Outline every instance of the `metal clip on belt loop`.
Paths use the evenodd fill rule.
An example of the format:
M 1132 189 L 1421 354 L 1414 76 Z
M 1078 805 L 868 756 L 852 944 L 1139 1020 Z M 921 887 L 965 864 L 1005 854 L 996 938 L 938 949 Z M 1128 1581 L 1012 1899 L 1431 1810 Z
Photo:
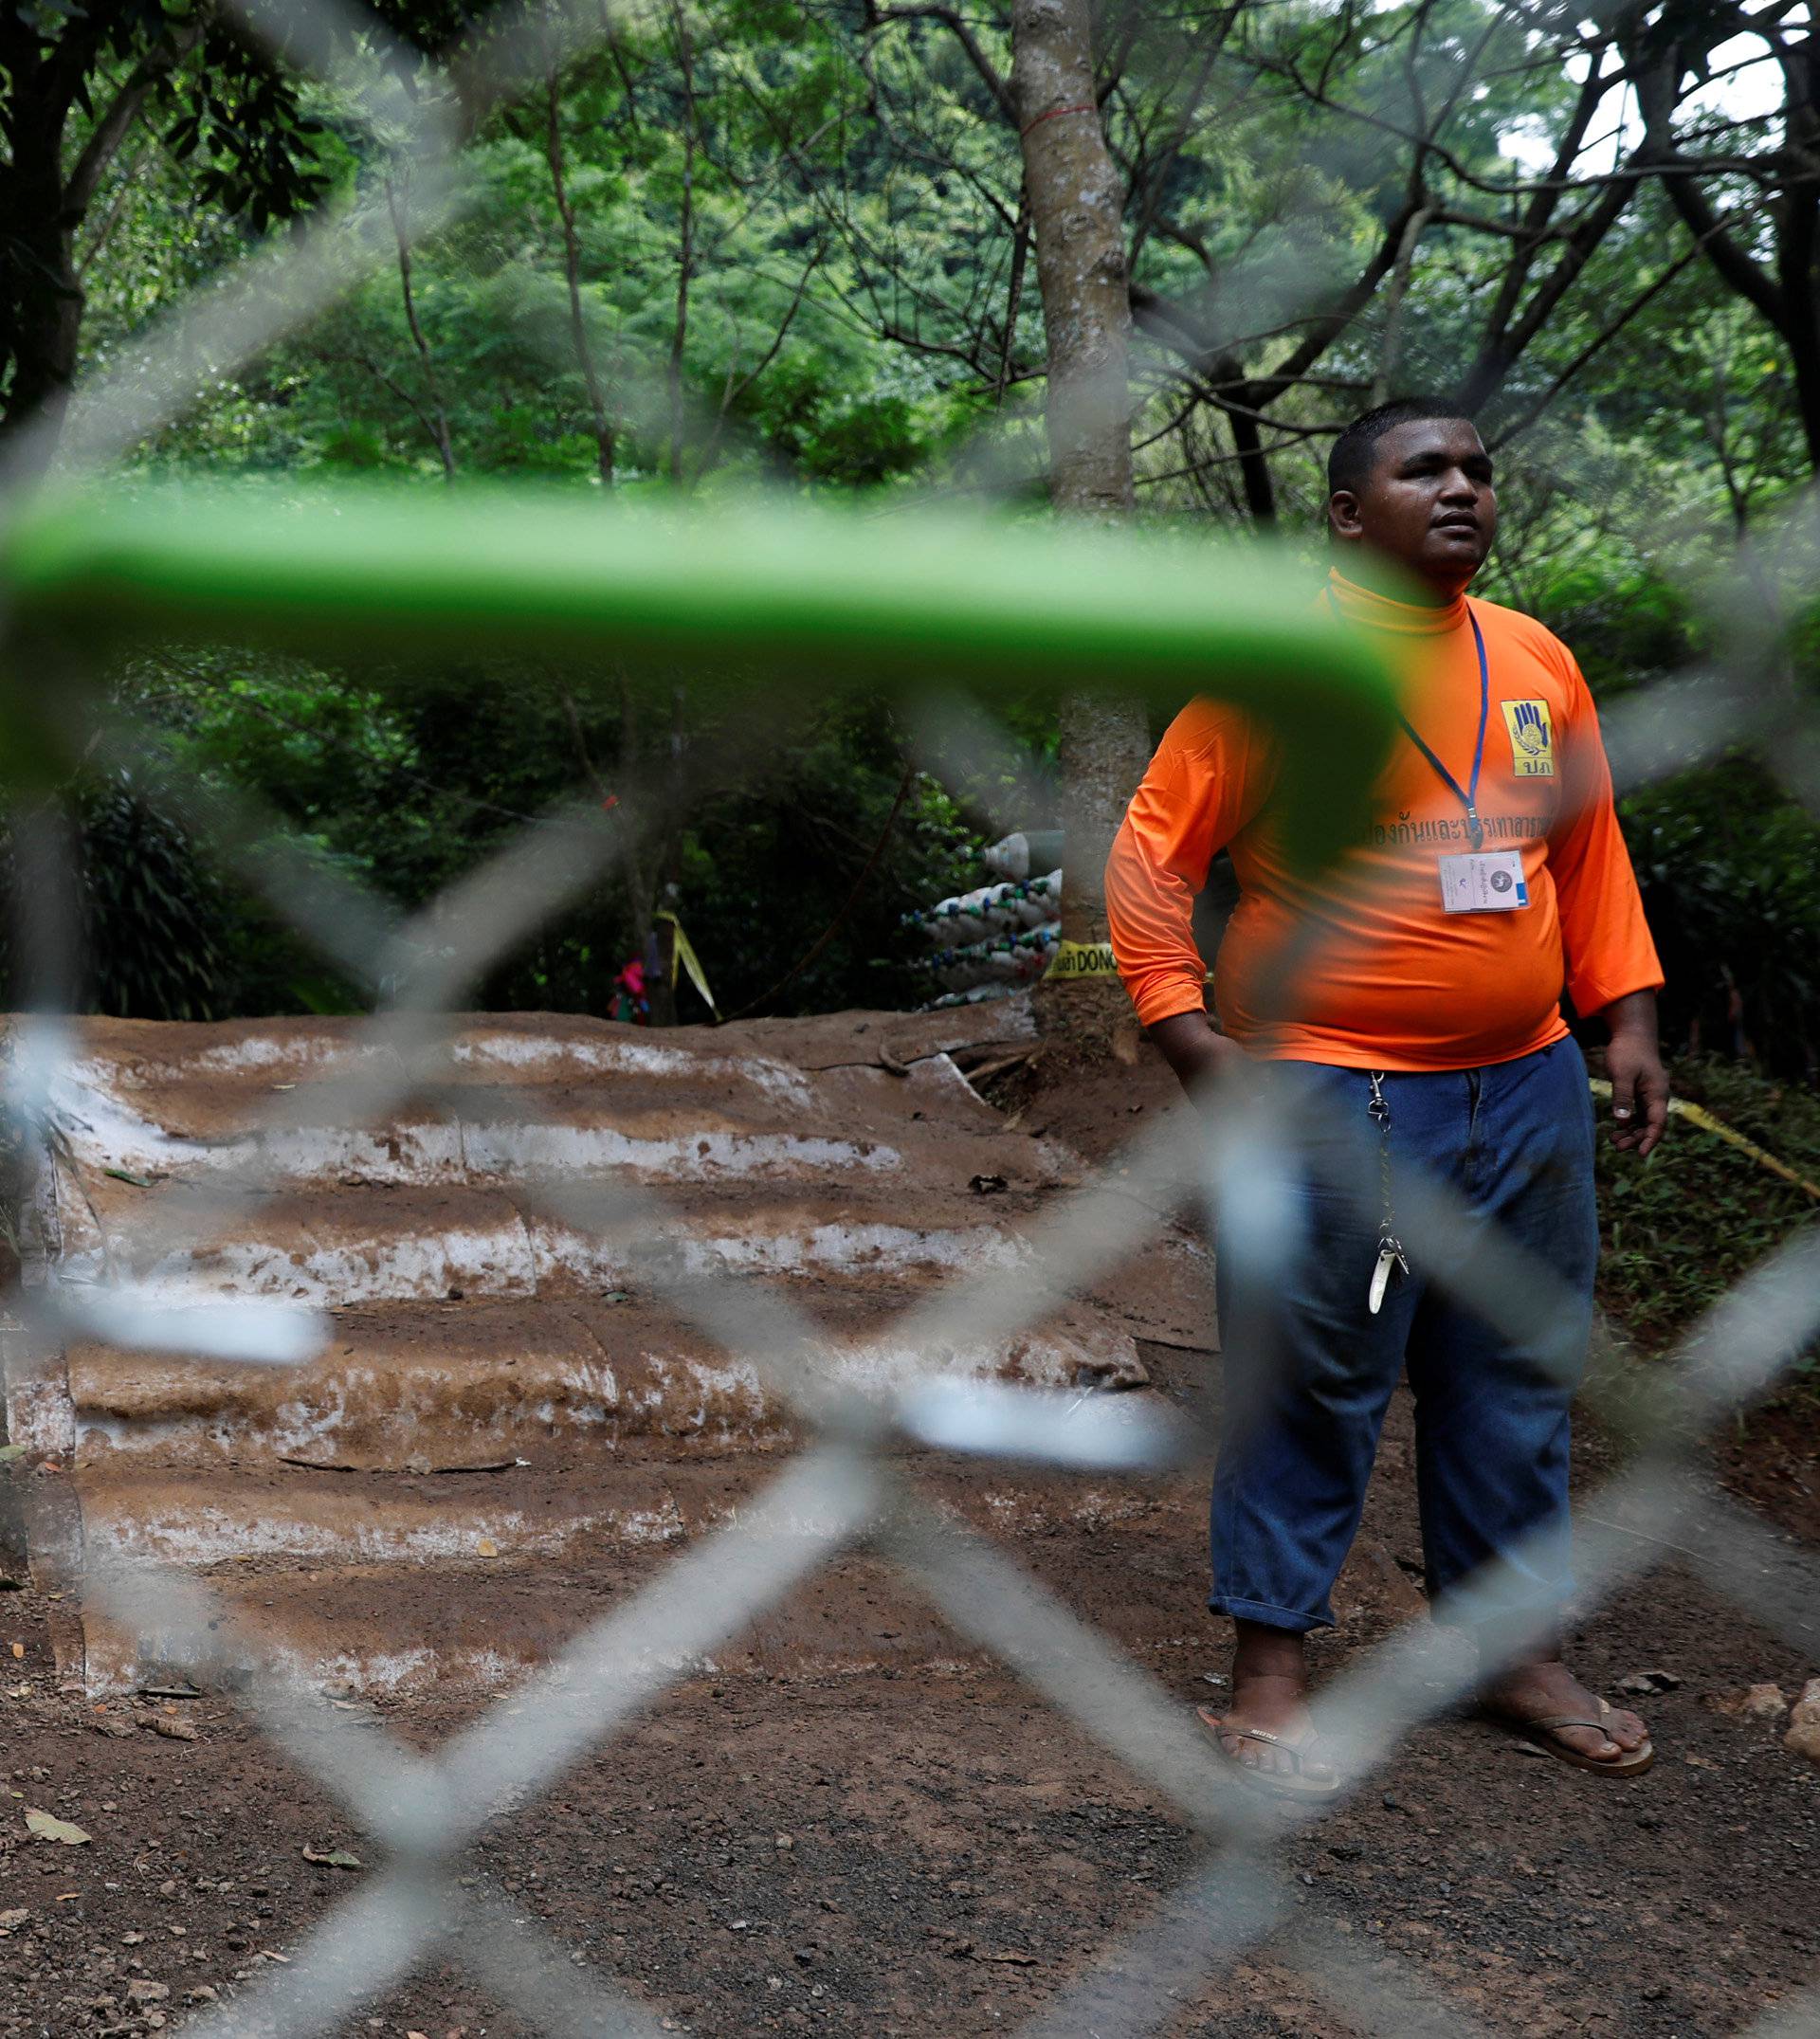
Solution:
M 1378 1249 L 1368 1291 L 1368 1307 L 1372 1315 L 1378 1314 L 1389 1287 L 1408 1275 L 1409 1263 L 1396 1232 L 1392 1193 L 1390 1141 L 1391 1114 L 1384 1088 L 1382 1072 L 1368 1071 L 1372 1094 L 1367 1112 L 1378 1128 L 1381 1202 Z

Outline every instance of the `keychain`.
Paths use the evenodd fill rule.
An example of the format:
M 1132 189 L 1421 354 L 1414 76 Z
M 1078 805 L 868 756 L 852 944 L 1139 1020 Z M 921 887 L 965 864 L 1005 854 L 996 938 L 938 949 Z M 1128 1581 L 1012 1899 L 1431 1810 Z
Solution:
M 1389 1287 L 1409 1274 L 1409 1262 L 1395 1231 L 1391 1189 L 1390 1136 L 1390 1112 L 1380 1072 L 1370 1072 L 1371 1101 L 1367 1112 L 1378 1128 L 1382 1210 L 1377 1254 L 1369 1288 L 1368 1304 L 1371 1315 L 1378 1314 Z

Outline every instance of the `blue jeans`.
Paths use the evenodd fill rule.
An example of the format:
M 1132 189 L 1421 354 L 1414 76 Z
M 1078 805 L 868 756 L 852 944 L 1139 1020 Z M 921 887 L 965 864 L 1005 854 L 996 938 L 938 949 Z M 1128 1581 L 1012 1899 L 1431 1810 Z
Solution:
M 1414 1398 L 1417 1481 L 1428 1587 L 1438 1619 L 1537 1626 L 1570 1593 L 1569 1413 L 1590 1335 L 1598 1237 L 1592 1174 L 1594 1130 L 1584 1060 L 1572 1039 L 1507 1063 L 1458 1072 L 1386 1074 L 1392 1182 L 1418 1168 L 1465 1202 L 1474 1229 L 1497 1227 L 1551 1270 L 1565 1301 L 1521 1341 L 1496 1331 L 1428 1280 L 1410 1236 L 1411 1270 L 1371 1316 L 1366 1300 L 1378 1247 L 1377 1131 L 1367 1115 L 1371 1082 L 1365 1071 L 1314 1064 L 1277 1065 L 1311 1126 L 1291 1196 L 1301 1234 L 1286 1275 L 1263 1292 L 1219 1256 L 1221 1326 L 1247 1326 L 1225 1354 L 1226 1414 L 1210 1508 L 1215 1611 L 1294 1631 L 1333 1624 L 1329 1593 L 1357 1528 L 1381 1426 L 1399 1373 L 1406 1368 Z M 1321 1147 L 1370 1162 L 1371 1200 L 1320 1180 Z

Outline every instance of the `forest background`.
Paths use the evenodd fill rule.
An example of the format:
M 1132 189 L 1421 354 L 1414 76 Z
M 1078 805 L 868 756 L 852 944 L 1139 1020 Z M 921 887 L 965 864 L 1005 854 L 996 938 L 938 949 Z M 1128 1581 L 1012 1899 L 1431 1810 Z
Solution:
M 135 451 L 113 486 L 156 472 L 395 473 L 435 489 L 501 476 L 617 498 L 708 496 L 755 485 L 857 500 L 887 549 L 894 519 L 933 499 L 1013 517 L 1046 514 L 1045 330 L 1011 7 L 924 1 L 664 0 L 617 14 L 579 58 L 552 32 L 542 78 L 472 121 L 459 224 L 417 237 L 410 156 L 284 59 L 284 16 L 200 5 L 35 0 L 2 16 L 0 443 L 74 403 L 92 372 L 129 373 L 157 316 L 330 203 L 384 208 L 397 258 L 252 367 L 203 373 L 203 400 Z M 1602 702 L 1725 651 L 1706 590 L 1774 537 L 1820 460 L 1820 115 L 1810 9 L 1697 1 L 1597 12 L 1455 0 L 1402 5 L 1070 0 L 1092 42 L 1093 107 L 1111 168 L 1129 317 L 1133 494 L 1140 519 L 1288 542 L 1320 573 L 1321 462 L 1334 428 L 1371 400 L 1403 389 L 1453 392 L 1477 414 L 1500 462 L 1503 537 L 1482 591 L 1538 613 L 1574 646 Z M 767 1010 L 918 1004 L 931 990 L 898 916 L 978 880 L 977 847 L 1007 828 L 1058 821 L 1053 716 L 995 701 L 992 736 L 934 770 L 920 731 L 852 689 L 781 716 L 772 742 L 700 801 L 681 792 L 719 712 L 686 672 L 664 681 L 446 664 L 380 674 L 252 658 L 229 648 L 140 657 L 113 682 L 157 737 L 136 766 L 78 787 L 95 1005 L 155 1018 L 356 1009 L 363 1000 L 188 841 L 176 790 L 209 776 L 254 789 L 319 857 L 414 908 L 562 796 L 654 796 L 667 818 L 623 870 L 500 968 L 486 1004 L 610 1010 L 615 975 L 674 910 L 727 1011 L 765 996 L 785 964 L 834 931 Z M 1743 750 L 1628 798 L 1623 817 L 1668 964 L 1667 1034 L 1811 1083 L 1820 1042 L 1820 858 L 1811 819 Z M 410 47 L 435 51 L 471 26 L 453 6 L 395 3 L 382 11 Z M 1810 684 L 1798 644 L 1787 683 Z

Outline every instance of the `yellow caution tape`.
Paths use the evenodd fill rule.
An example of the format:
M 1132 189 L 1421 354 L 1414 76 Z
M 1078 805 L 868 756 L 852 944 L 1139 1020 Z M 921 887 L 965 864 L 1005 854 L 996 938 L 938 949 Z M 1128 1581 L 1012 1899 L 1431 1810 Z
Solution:
M 1816 1201 L 1820 1201 L 1820 1186 L 1803 1176 L 1780 1159 L 1720 1120 L 1698 1103 L 1675 1098 L 1669 1101 L 1668 1110 L 1739 1150 L 1766 1169 L 1798 1188 Z M 1596 1095 L 1607 1099 L 1612 1094 L 1609 1080 L 1594 1078 L 1590 1080 L 1591 1090 Z
M 1045 981 L 1056 979 L 1082 979 L 1117 977 L 1117 965 L 1111 942 L 1088 942 L 1058 941 L 1050 963 L 1045 973 Z
M 659 910 L 654 918 L 668 921 L 674 930 L 674 937 L 670 976 L 672 989 L 675 985 L 679 961 L 686 971 L 693 985 L 709 1007 L 718 1022 L 720 1016 L 708 986 L 702 967 L 675 913 L 668 910 Z

